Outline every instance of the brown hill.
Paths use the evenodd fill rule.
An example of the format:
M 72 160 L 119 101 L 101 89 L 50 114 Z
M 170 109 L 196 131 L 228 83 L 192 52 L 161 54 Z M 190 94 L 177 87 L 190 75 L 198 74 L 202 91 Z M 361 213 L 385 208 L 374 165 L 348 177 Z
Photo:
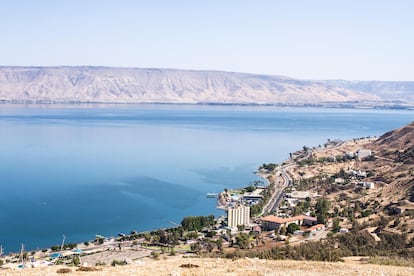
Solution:
M 414 191 L 414 122 L 413 122 L 405 126 L 395 130 L 387 132 L 376 140 L 370 145 L 370 149 L 374 151 L 375 158 L 372 158 L 372 162 L 368 162 L 367 166 L 371 168 L 376 174 L 376 180 L 380 180 L 386 184 L 383 194 L 384 197 L 388 197 L 394 201 L 398 201 L 406 199 L 413 199 L 412 194 Z
M 386 157 L 393 160 L 398 163 L 409 164 L 414 164 L 414 121 L 408 125 L 398 129 L 388 132 L 383 135 L 374 143 L 374 147 L 378 154 L 376 155 Z
M 380 137 L 374 143 L 376 149 L 379 150 L 378 153 L 379 155 L 381 152 L 404 151 L 409 150 L 413 147 L 414 143 L 414 121 L 408 125 L 395 130 L 390 131 L 386 133 Z

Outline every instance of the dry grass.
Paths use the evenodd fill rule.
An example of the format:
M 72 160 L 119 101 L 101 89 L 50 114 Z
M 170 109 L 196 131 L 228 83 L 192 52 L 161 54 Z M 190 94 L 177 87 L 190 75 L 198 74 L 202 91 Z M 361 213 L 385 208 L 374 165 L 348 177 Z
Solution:
M 376 275 L 414 275 L 414 268 L 410 267 L 372 264 L 364 263 L 357 260 L 348 261 L 344 263 L 335 263 L 300 261 L 274 261 L 254 259 L 242 259 L 236 260 L 205 258 L 190 259 L 177 256 L 161 260 L 146 259 L 138 261 L 133 264 L 119 267 L 103 266 L 101 271 L 90 271 L 86 275 L 115 275 L 187 275 L 207 276 L 211 275 L 215 276 L 220 275 L 246 276 L 269 275 Z M 39 268 L 19 270 L 0 270 L 0 275 L 14 276 L 21 275 L 55 275 L 58 267 L 48 267 L 46 268 Z M 69 275 L 85 275 L 85 272 L 77 271 L 73 271 Z
M 395 266 L 414 267 L 414 264 L 412 260 L 409 260 L 401 258 L 396 258 L 378 257 L 371 257 L 366 260 L 367 263 L 374 264 L 386 265 Z

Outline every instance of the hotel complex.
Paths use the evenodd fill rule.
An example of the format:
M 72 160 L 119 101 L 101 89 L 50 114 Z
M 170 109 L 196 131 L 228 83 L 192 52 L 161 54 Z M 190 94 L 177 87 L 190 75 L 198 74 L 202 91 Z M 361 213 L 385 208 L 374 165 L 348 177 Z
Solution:
M 237 228 L 238 225 L 245 225 L 245 226 L 250 224 L 250 207 L 248 206 L 238 205 L 236 206 L 227 208 L 228 226 L 228 227 L 233 228 Z

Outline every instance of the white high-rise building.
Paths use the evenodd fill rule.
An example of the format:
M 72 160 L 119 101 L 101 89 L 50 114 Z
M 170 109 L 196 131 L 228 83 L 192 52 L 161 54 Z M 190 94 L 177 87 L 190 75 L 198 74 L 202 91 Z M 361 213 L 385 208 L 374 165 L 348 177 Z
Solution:
M 239 205 L 237 206 L 227 208 L 228 226 L 231 228 L 235 228 L 239 225 L 245 225 L 245 226 L 250 224 L 250 207 L 248 206 Z

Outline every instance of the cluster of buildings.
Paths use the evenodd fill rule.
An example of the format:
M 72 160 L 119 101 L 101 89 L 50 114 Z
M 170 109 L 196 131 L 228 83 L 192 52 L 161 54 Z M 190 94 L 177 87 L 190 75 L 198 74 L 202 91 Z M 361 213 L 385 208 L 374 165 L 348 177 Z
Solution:
M 246 192 L 242 194 L 236 194 L 238 193 L 231 194 L 227 200 L 226 205 L 223 209 L 225 209 L 227 213 L 227 226 L 232 229 L 237 229 L 237 226 L 241 225 L 246 226 L 250 226 L 250 207 L 257 204 L 263 200 L 262 192 L 266 189 L 264 186 L 257 186 L 254 191 L 250 192 Z
M 317 193 L 308 191 L 300 191 L 292 190 L 292 192 L 288 193 L 286 193 L 285 198 L 285 199 L 290 206 L 296 206 L 299 202 L 307 200 L 318 196 Z
M 367 177 L 367 175 L 368 175 L 366 171 L 357 170 L 350 170 L 346 172 L 350 177 L 351 182 L 344 178 L 340 177 L 334 179 L 334 183 L 337 184 L 345 184 L 349 183 L 354 184 L 357 186 L 363 187 L 367 189 L 373 189 L 375 188 L 375 184 L 374 182 L 360 181 Z
M 283 228 L 287 229 L 290 224 L 294 223 L 300 227 L 306 227 L 306 231 L 312 233 L 324 230 L 326 225 L 322 224 L 317 224 L 317 219 L 311 216 L 303 215 L 296 216 L 284 218 L 275 216 L 273 215 L 269 215 L 260 219 L 260 223 L 261 227 L 257 225 L 253 226 L 251 225 L 250 220 L 250 206 L 240 205 L 228 207 L 227 210 L 227 226 L 232 229 L 235 230 L 240 226 L 252 227 L 253 231 L 261 232 L 261 230 L 268 231 L 279 231 Z M 297 233 L 303 233 L 303 230 L 298 230 Z
M 355 159 L 360 161 L 366 158 L 372 157 L 373 153 L 371 150 L 367 149 L 360 149 L 355 152 L 348 152 L 343 155 L 344 158 L 349 159 Z M 329 156 L 325 159 L 329 162 L 336 162 L 337 160 L 338 159 L 334 156 Z

